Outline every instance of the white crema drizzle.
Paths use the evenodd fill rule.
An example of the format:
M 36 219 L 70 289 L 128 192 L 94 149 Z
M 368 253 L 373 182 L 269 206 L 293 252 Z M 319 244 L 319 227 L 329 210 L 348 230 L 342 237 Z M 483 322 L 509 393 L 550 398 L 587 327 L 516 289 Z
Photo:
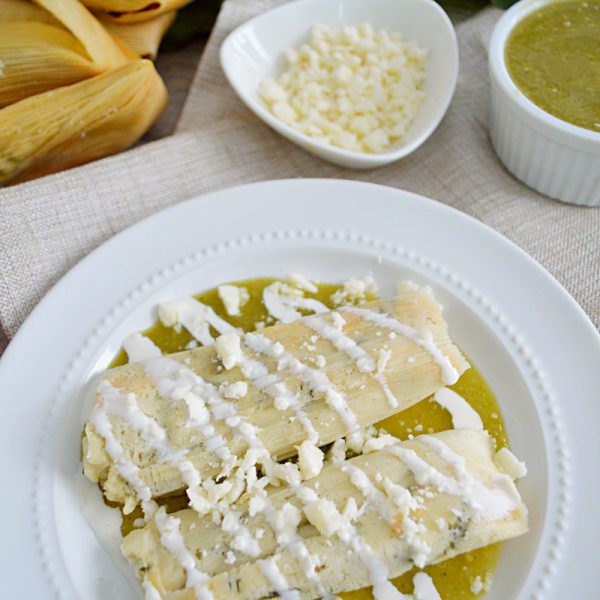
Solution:
M 359 427 L 356 416 L 349 406 L 343 393 L 335 387 L 326 374 L 303 363 L 290 353 L 286 351 L 283 345 L 279 342 L 274 342 L 265 336 L 257 333 L 249 333 L 244 336 L 245 344 L 256 353 L 266 355 L 278 360 L 277 370 L 286 371 L 308 384 L 311 390 L 316 393 L 324 393 L 326 401 L 338 414 L 348 431 L 356 431 Z
M 340 540 L 352 549 L 365 567 L 369 575 L 370 583 L 373 589 L 373 594 L 376 600 L 402 600 L 407 597 L 400 593 L 389 580 L 389 573 L 386 565 L 377 555 L 365 540 L 361 537 L 356 528 L 346 518 L 344 525 L 337 533 Z M 298 484 L 290 487 L 303 504 L 307 505 L 319 501 L 319 495 L 311 488 Z
M 479 481 L 467 470 L 464 457 L 454 453 L 442 440 L 424 434 L 417 439 L 434 450 L 455 472 L 457 479 L 447 476 L 436 469 L 412 450 L 396 446 L 390 446 L 384 450 L 401 459 L 413 474 L 418 484 L 423 485 L 431 485 L 441 492 L 456 496 L 460 498 L 483 518 L 488 519 L 494 519 L 503 518 L 518 506 L 518 498 L 511 479 L 506 475 L 496 475 L 493 480 L 494 488 L 488 488 Z
M 191 297 L 187 297 L 178 300 L 166 302 L 159 304 L 158 311 L 159 317 L 162 323 L 166 326 L 173 326 L 180 322 L 192 335 L 196 339 L 204 345 L 209 345 L 213 343 L 214 339 L 210 331 L 210 325 L 221 334 L 235 332 L 236 330 L 232 325 L 217 315 L 211 307 L 202 303 Z
M 278 558 L 277 554 L 269 558 L 257 561 L 258 566 L 261 572 L 273 588 L 277 595 L 284 600 L 299 600 L 300 596 L 299 592 L 295 590 L 290 590 L 287 582 L 277 563 Z
M 167 515 L 163 506 L 155 514 L 155 522 L 162 546 L 166 549 L 176 558 L 186 575 L 186 588 L 192 588 L 195 595 L 198 600 L 213 600 L 214 596 L 208 587 L 210 576 L 196 568 L 196 562 L 194 557 L 187 547 L 180 529 L 181 522 L 177 517 Z
M 110 457 L 119 473 L 142 501 L 150 501 L 152 497 L 151 490 L 139 475 L 139 467 L 126 457 L 124 450 L 115 437 L 109 415 L 113 415 L 123 419 L 131 418 L 132 409 L 130 396 L 124 403 L 119 391 L 103 379 L 98 386 L 98 400 L 90 416 L 89 421 L 93 426 L 97 434 L 103 438 L 105 443 L 105 450 Z M 141 423 L 136 423 L 140 428 L 144 429 Z
M 329 308 L 322 303 L 314 299 L 303 297 L 302 292 L 295 293 L 295 290 L 278 281 L 276 281 L 263 289 L 263 302 L 270 315 L 283 323 L 290 323 L 302 317 L 302 315 L 297 309 L 309 310 L 316 313 L 328 312 Z M 287 288 L 290 293 L 284 293 Z
M 410 326 L 397 320 L 389 315 L 371 310 L 358 307 L 342 307 L 339 311 L 352 313 L 379 326 L 399 334 L 425 349 L 432 357 L 441 370 L 443 384 L 448 385 L 455 383 L 459 378 L 459 373 L 450 360 L 435 343 L 432 333 L 428 330 L 421 332 Z
M 483 430 L 483 423 L 481 417 L 465 399 L 455 392 L 447 388 L 442 388 L 434 393 L 434 400 L 449 412 L 451 416 L 454 429 L 468 428 L 478 430 Z
M 375 360 L 354 340 L 345 334 L 342 329 L 343 325 L 343 319 L 340 319 L 341 323 L 341 327 L 339 328 L 326 322 L 323 318 L 314 315 L 304 318 L 303 323 L 308 327 L 333 344 L 336 349 L 346 354 L 349 358 L 355 362 L 359 371 L 371 374 L 380 385 L 386 397 L 392 408 L 398 407 L 398 402 L 388 386 L 386 379 L 383 373 L 383 368 L 380 369 Z M 335 323 L 335 315 L 339 315 L 339 313 L 331 313 Z

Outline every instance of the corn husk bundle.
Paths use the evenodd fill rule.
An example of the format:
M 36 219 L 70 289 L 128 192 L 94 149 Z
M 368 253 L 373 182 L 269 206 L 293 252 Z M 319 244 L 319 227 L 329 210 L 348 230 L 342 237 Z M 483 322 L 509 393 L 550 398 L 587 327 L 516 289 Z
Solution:
M 166 88 L 151 61 L 139 58 L 154 58 L 161 39 L 174 17 L 174 13 L 165 13 L 145 22 L 127 25 L 103 21 L 94 15 L 78 0 L 0 0 L 0 184 L 16 183 L 84 163 L 122 150 L 134 143 L 145 133 L 165 107 L 167 100 Z
M 130 49 L 142 58 L 155 59 L 161 40 L 176 16 L 175 10 L 161 12 L 158 16 L 154 15 L 142 21 L 123 24 L 120 20 L 100 12 L 95 15 L 107 31 L 116 36 Z M 48 11 L 38 6 L 29 0 L 0 0 L 0 31 L 4 31 L 4 23 L 29 23 L 33 22 L 44 23 L 62 28 L 62 24 Z

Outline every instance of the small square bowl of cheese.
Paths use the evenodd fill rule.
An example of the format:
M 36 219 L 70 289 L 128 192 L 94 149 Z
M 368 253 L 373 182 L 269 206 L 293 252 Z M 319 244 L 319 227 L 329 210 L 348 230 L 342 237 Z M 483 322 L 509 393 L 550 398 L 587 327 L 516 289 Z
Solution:
M 452 24 L 443 10 L 432 0 L 297 0 L 271 10 L 243 24 L 230 34 L 221 47 L 221 64 L 227 78 L 243 102 L 262 120 L 279 133 L 308 151 L 333 163 L 352 168 L 372 168 L 391 163 L 411 153 L 428 139 L 445 115 L 455 89 L 459 63 L 456 37 Z

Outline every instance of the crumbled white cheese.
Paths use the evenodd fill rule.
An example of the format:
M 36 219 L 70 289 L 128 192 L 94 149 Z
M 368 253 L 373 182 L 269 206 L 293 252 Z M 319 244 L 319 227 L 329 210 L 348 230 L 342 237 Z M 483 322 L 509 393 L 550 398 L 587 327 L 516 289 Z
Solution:
M 343 511 L 343 516 L 347 521 L 351 522 L 357 519 L 359 515 L 359 510 L 355 500 L 352 496 L 347 501 Z
M 225 398 L 232 399 L 238 399 L 243 397 L 247 394 L 248 388 L 247 382 L 239 381 L 229 384 L 223 384 L 219 387 L 219 391 Z
M 328 458 L 332 463 L 337 464 L 342 463 L 346 458 L 346 443 L 344 438 L 340 438 L 334 442 L 330 449 L 328 453 Z
M 348 448 L 354 453 L 359 454 L 362 450 L 364 439 L 363 431 L 358 430 L 349 434 L 346 438 L 346 444 Z
M 300 273 L 290 273 L 286 278 L 289 284 L 310 293 L 315 293 L 318 291 L 318 287 L 302 274 Z
M 240 336 L 235 333 L 227 333 L 218 337 L 215 343 L 216 352 L 224 367 L 228 370 L 233 368 L 241 362 L 242 354 L 240 340 Z
M 335 306 L 349 303 L 362 302 L 366 300 L 366 293 L 377 293 L 378 287 L 372 276 L 369 274 L 361 279 L 351 278 L 347 279 L 338 290 L 331 295 L 331 300 Z
M 229 316 L 240 316 L 241 312 L 241 307 L 247 303 L 249 299 L 249 294 L 246 288 L 233 285 L 220 285 L 218 288 L 218 294 L 222 301 L 226 311 Z
M 171 327 L 175 325 L 179 322 L 180 318 L 180 307 L 179 303 L 175 302 L 163 302 L 158 305 L 158 315 L 159 319 L 163 325 L 167 327 Z
M 287 501 L 281 508 L 281 509 L 275 512 L 274 520 L 273 524 L 274 524 L 277 536 L 277 543 L 284 545 L 288 544 L 294 539 L 298 525 L 299 525 L 302 519 L 301 511 L 295 506 Z
M 377 437 L 371 438 L 366 441 L 363 446 L 362 451 L 365 454 L 373 452 L 378 451 L 388 446 L 394 445 L 399 442 L 399 439 L 392 435 L 388 434 L 384 434 Z
M 331 501 L 321 497 L 320 499 L 310 503 L 304 507 L 305 514 L 310 523 L 325 537 L 330 537 L 346 525 L 346 521 L 337 509 L 335 504 Z
M 495 454 L 495 462 L 503 472 L 510 476 L 512 480 L 517 480 L 526 476 L 527 474 L 527 468 L 524 462 L 518 460 L 512 452 L 508 448 L 504 447 Z
M 206 493 L 202 488 L 196 487 L 188 487 L 187 494 L 190 501 L 191 507 L 200 515 L 205 515 L 210 513 L 213 507 L 209 501 L 207 497 Z
M 470 588 L 471 593 L 475 595 L 479 595 L 483 590 L 484 589 L 484 585 L 480 576 L 477 576 L 473 581 Z
M 253 495 L 249 501 L 249 514 L 252 518 L 257 514 L 263 511 L 266 506 L 266 500 L 261 496 L 257 495 Z
M 271 462 L 264 467 L 272 485 L 277 485 L 281 481 L 291 485 L 299 483 L 302 479 L 298 465 L 290 462 L 282 463 Z
M 300 446 L 296 446 L 298 453 L 298 465 L 303 478 L 308 479 L 315 477 L 320 473 L 323 467 L 324 457 L 323 453 L 315 444 L 308 440 L 305 440 Z
M 226 564 L 231 565 L 235 563 L 236 562 L 236 558 L 235 554 L 231 551 L 230 550 L 226 552 L 226 557 L 224 561 Z
M 377 365 L 377 372 L 382 375 L 392 355 L 391 350 L 381 348 L 379 351 Z
M 286 52 L 287 69 L 277 80 L 269 79 L 262 82 L 259 93 L 262 99 L 277 118 L 306 135 L 332 145 L 356 151 L 371 153 L 385 152 L 404 136 L 426 96 L 422 90 L 425 78 L 426 52 L 413 42 L 405 42 L 398 33 L 375 31 L 371 25 L 365 24 L 335 28 L 319 25 L 313 27 L 309 42 Z
M 210 479 L 206 479 L 202 484 L 202 486 L 205 490 L 207 494 L 208 500 L 212 505 L 216 504 L 230 492 L 233 487 L 231 481 L 224 481 L 220 483 L 217 483 Z

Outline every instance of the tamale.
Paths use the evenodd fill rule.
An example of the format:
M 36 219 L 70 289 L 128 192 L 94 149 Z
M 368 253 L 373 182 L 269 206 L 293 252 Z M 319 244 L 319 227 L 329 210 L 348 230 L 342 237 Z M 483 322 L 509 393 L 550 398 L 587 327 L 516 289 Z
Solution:
M 0 23 L 0 55 L 3 65 L 3 73 L 0 79 L 0 108 L 39 93 L 86 79 L 99 74 L 102 70 L 89 59 L 81 43 L 65 30 L 48 24 L 36 22 Z
M 93 386 L 98 401 L 85 428 L 83 443 L 84 471 L 89 479 L 100 482 L 107 499 L 126 504 L 129 511 L 140 496 L 158 497 L 182 491 L 186 484 L 180 461 L 165 460 L 165 456 L 184 452 L 187 465 L 195 468 L 202 480 L 231 468 L 230 460 L 244 456 L 254 443 L 262 445 L 267 455 L 277 461 L 296 454 L 295 447 L 308 438 L 323 446 L 361 427 L 368 426 L 416 403 L 457 378 L 469 365 L 449 338 L 440 307 L 428 289 L 405 285 L 393 301 L 379 301 L 356 308 L 309 317 L 284 325 L 277 325 L 243 336 L 240 343 L 246 362 L 225 370 L 213 345 L 107 371 Z M 224 404 L 219 387 L 240 382 L 248 386 L 245 396 Z M 206 428 L 207 402 L 210 408 L 209 434 Z M 248 441 L 249 432 L 256 430 L 256 441 Z M 119 415 L 120 407 L 126 405 L 131 412 Z M 125 471 L 136 475 L 126 482 Z M 167 450 L 156 436 L 172 446 Z M 239 419 L 228 420 L 232 410 Z M 312 361 L 321 356 L 319 367 Z
M 140 59 L 84 81 L 36 95 L 6 107 L 0 110 L 0 183 L 15 183 L 61 170 L 118 152 L 131 145 L 145 133 L 166 105 L 167 92 L 151 61 Z
M 257 550 L 248 554 L 248 547 L 235 543 L 240 530 L 226 523 L 227 513 L 219 524 L 209 515 L 202 517 L 189 508 L 166 516 L 161 508 L 144 527 L 127 534 L 122 544 L 123 554 L 135 565 L 139 578 L 150 583 L 165 600 L 195 600 L 194 588 L 186 585 L 193 577 L 217 599 L 255 600 L 293 593 L 305 600 L 371 586 L 385 589 L 389 578 L 397 577 L 415 566 L 423 567 L 484 546 L 523 534 L 527 529 L 527 512 L 510 475 L 502 471 L 502 461 L 495 462 L 494 443 L 486 432 L 463 429 L 422 436 L 324 468 L 318 476 L 299 485 L 257 491 L 260 504 L 244 498 L 234 506 L 234 518 L 249 539 L 257 541 Z M 169 551 L 176 539 L 193 559 L 194 568 L 180 563 L 183 554 Z M 278 587 L 263 566 L 281 577 Z M 323 520 L 322 504 L 328 505 L 328 520 Z

